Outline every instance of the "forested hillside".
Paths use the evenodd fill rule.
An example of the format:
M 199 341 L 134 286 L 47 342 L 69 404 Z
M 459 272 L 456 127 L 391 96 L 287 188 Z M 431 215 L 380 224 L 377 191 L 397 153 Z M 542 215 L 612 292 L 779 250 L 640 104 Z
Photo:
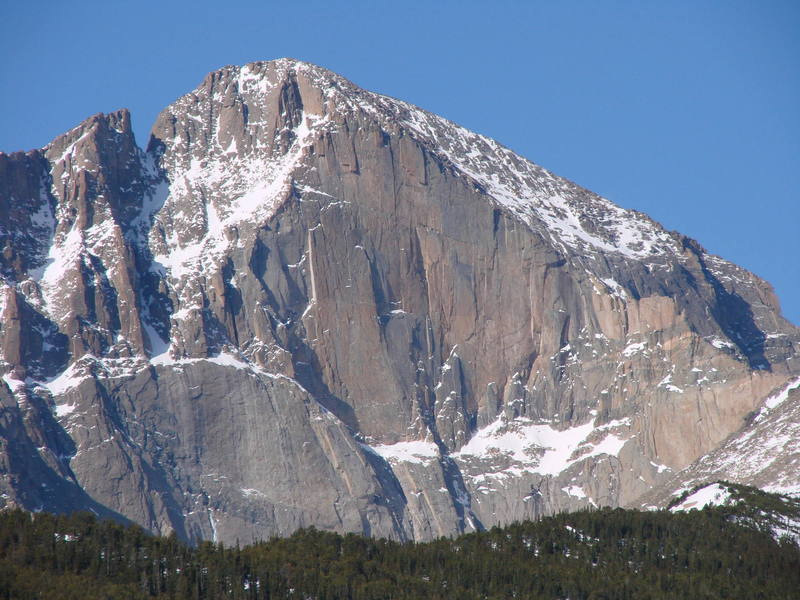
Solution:
M 599 598 L 770 598 L 793 599 L 800 597 L 800 548 L 789 539 L 775 540 L 764 532 L 737 523 L 728 508 L 720 507 L 685 513 L 643 512 L 618 509 L 572 513 L 427 543 L 403 543 L 305 529 L 286 539 L 275 539 L 241 548 L 205 543 L 193 549 L 172 537 L 152 537 L 136 526 L 126 527 L 85 514 L 66 516 L 9 511 L 0 514 L 0 598 L 74 599 L 211 598 L 416 599 Z

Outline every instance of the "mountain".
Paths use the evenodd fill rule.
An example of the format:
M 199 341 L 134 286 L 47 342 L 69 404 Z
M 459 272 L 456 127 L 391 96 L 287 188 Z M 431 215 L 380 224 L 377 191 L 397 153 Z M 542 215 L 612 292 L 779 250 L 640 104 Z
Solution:
M 705 251 L 698 243 L 532 164 L 494 141 L 406 103 L 366 91 L 325 69 L 290 59 L 221 68 L 159 114 L 145 152 L 135 142 L 127 110 L 92 117 L 39 151 L 0 155 L 1 326 L 0 499 L 7 506 L 52 511 L 87 509 L 185 539 L 248 542 L 308 526 L 406 540 L 424 540 L 587 506 L 641 506 L 667 501 L 670 483 L 683 486 L 694 466 L 761 423 L 752 415 L 800 376 L 800 331 L 782 317 L 771 287 L 747 271 Z M 750 471 L 741 478 L 763 485 L 800 485 L 790 461 L 776 458 L 775 471 Z M 763 436 L 773 458 L 784 454 L 765 428 Z M 794 395 L 779 410 L 800 410 Z
M 721 479 L 756 486 L 773 493 L 786 494 L 800 498 L 800 378 L 796 378 L 767 398 L 758 410 L 748 415 L 744 426 L 730 436 L 719 446 L 650 491 L 643 500 L 655 506 L 663 506 L 673 497 L 704 483 Z

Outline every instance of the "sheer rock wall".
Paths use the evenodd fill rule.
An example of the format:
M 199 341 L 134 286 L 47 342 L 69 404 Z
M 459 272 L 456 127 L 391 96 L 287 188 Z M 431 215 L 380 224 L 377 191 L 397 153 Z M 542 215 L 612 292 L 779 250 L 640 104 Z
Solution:
M 638 213 L 625 210 L 515 155 L 496 143 L 402 102 L 367 92 L 326 70 L 290 59 L 221 69 L 160 114 L 145 153 L 134 142 L 127 111 L 94 116 L 41 150 L 0 156 L 1 330 L 0 490 L 2 502 L 37 510 L 89 509 L 193 540 L 252 541 L 308 525 L 417 541 L 588 505 L 638 506 L 645 495 L 737 432 L 768 395 L 797 375 L 798 330 L 783 319 L 769 284 Z

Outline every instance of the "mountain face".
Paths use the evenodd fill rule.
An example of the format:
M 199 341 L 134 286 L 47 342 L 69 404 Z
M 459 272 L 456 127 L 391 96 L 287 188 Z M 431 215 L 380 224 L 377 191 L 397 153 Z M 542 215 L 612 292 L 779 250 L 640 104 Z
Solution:
M 696 460 L 692 464 L 656 486 L 641 499 L 645 505 L 662 506 L 669 502 L 671 498 L 703 483 L 719 479 L 756 486 L 769 492 L 792 495 L 800 498 L 800 378 L 795 378 L 767 399 L 757 411 L 748 415 L 745 426 L 731 435 L 715 449 Z M 800 525 L 796 537 L 800 541 Z
M 763 423 L 780 415 L 764 401 L 798 380 L 800 331 L 782 318 L 770 285 L 637 212 L 626 210 L 520 157 L 493 141 L 403 102 L 366 91 L 320 67 L 287 59 L 223 68 L 160 113 L 145 152 L 135 144 L 127 111 L 94 116 L 40 150 L 0 156 L 0 373 L 0 502 L 33 510 L 89 509 L 187 539 L 247 542 L 307 526 L 418 541 L 585 506 L 639 506 L 660 501 L 652 494 L 693 478 L 705 456 L 720 456 L 753 431 L 760 431 L 776 469 L 754 467 L 740 479 L 800 490 L 799 472 Z M 779 410 L 800 410 L 796 392 Z

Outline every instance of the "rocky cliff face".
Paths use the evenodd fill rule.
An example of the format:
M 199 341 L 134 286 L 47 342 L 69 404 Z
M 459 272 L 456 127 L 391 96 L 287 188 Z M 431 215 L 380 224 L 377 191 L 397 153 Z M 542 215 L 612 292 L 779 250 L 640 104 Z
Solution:
M 187 538 L 246 542 L 306 526 L 420 540 L 588 505 L 633 505 L 741 429 L 770 393 L 797 377 L 800 332 L 782 318 L 770 286 L 686 238 L 548 172 L 492 141 L 406 103 L 365 91 L 321 68 L 289 59 L 220 69 L 158 116 L 146 152 L 136 147 L 127 111 L 93 117 L 39 151 L 0 156 L 1 317 L 0 464 L 2 501 L 35 510 L 90 509 Z
M 710 481 L 722 480 L 753 485 L 770 492 L 800 497 L 800 377 L 791 381 L 768 398 L 758 410 L 748 415 L 743 426 L 716 448 L 657 486 L 640 499 L 645 506 L 663 507 L 673 498 L 688 490 Z

